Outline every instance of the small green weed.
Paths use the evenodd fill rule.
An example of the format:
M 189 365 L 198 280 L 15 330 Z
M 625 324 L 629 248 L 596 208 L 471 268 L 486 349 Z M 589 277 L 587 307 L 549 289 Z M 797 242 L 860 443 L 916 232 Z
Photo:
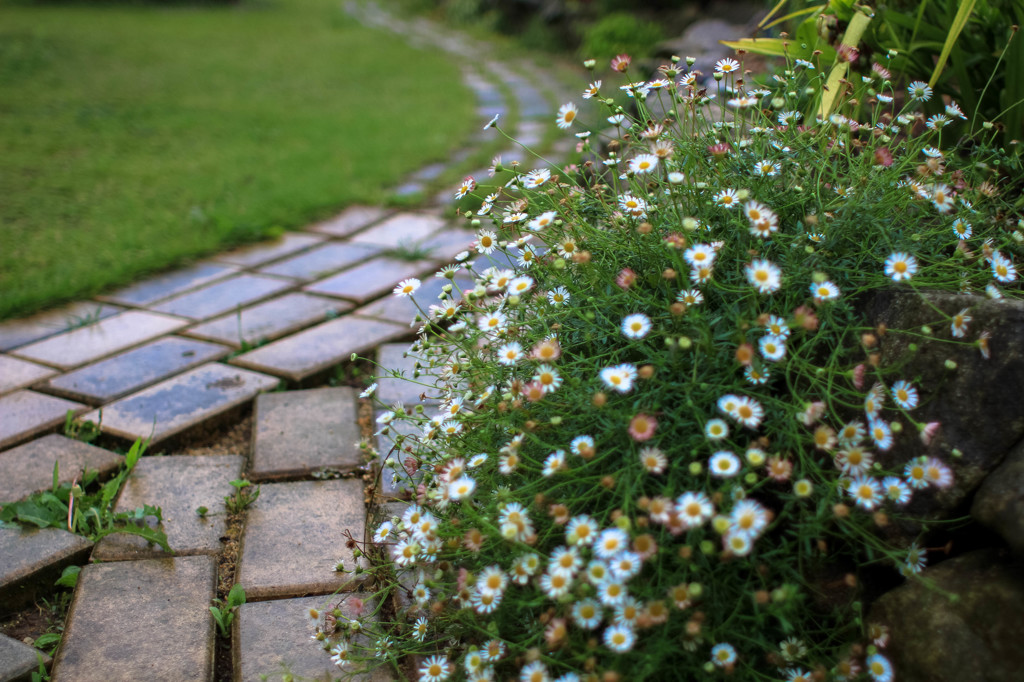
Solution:
M 73 589 L 77 584 L 78 577 L 81 571 L 81 566 L 66 566 L 60 578 L 54 584 L 61 587 L 67 587 Z
M 145 442 L 138 440 L 132 446 L 119 473 L 94 492 L 87 492 L 97 480 L 97 471 L 85 471 L 82 477 L 69 483 L 59 483 L 59 467 L 54 465 L 52 486 L 50 490 L 36 493 L 21 501 L 4 504 L 0 514 L 0 525 L 13 524 L 25 526 L 66 528 L 95 542 L 110 534 L 123 533 L 139 536 L 160 546 L 165 552 L 173 553 L 163 531 L 149 526 L 144 520 L 149 516 L 155 517 L 158 524 L 163 520 L 161 508 L 147 505 L 129 512 L 113 512 L 113 502 L 119 490 L 146 448 Z
M 46 667 L 45 659 L 41 653 L 37 652 L 38 669 L 32 672 L 30 678 L 31 682 L 43 682 L 51 679 Z
M 40 598 L 36 605 L 46 624 L 46 631 L 33 639 L 30 643 L 38 650 L 49 655 L 53 654 L 63 635 L 65 621 L 71 604 L 72 592 L 68 590 L 61 590 L 47 598 Z M 66 568 L 64 574 L 55 584 L 59 586 L 68 586 L 65 577 L 70 573 Z M 70 567 L 75 569 L 73 578 L 77 579 L 77 573 L 81 568 L 77 567 Z M 49 677 L 41 677 L 37 679 L 49 679 Z M 45 674 L 45 667 L 40 671 Z
M 230 484 L 236 489 L 234 493 L 225 497 L 224 500 L 227 511 L 232 514 L 237 514 L 243 512 L 257 500 L 260 494 L 260 486 L 252 487 L 251 482 L 241 479 L 230 481 Z
M 66 414 L 64 428 L 63 432 L 67 437 L 84 442 L 90 443 L 96 440 L 101 433 L 102 417 L 102 409 L 99 413 L 100 417 L 99 422 L 95 423 L 89 420 L 75 420 L 75 414 L 71 409 Z
M 99 321 L 102 317 L 102 306 L 98 306 L 93 310 L 83 315 L 69 315 L 66 321 L 65 331 L 68 331 L 87 326 Z
M 397 247 L 389 252 L 388 255 L 399 260 L 410 262 L 415 262 L 429 258 L 430 254 L 429 249 L 411 241 L 401 241 Z
M 232 587 L 227 596 L 226 600 L 215 599 L 215 606 L 208 607 L 215 621 L 220 635 L 225 638 L 229 637 L 230 632 L 230 628 L 233 622 L 237 608 L 246 603 L 246 596 L 244 590 L 241 585 L 237 584 Z

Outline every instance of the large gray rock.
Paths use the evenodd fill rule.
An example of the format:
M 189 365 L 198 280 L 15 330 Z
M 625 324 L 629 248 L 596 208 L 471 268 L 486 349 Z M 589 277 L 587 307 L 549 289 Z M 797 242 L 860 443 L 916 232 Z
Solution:
M 1022 619 L 1024 608 L 1024 565 L 1012 562 L 995 550 L 980 550 L 944 562 L 924 571 L 922 576 L 935 586 L 930 586 L 921 580 L 914 580 L 882 596 L 869 611 L 869 623 L 883 623 L 890 629 L 890 641 L 884 652 L 894 666 L 897 680 L 907 682 L 1019 682 L 1024 665 L 1024 649 L 1021 645 Z
M 976 494 L 971 511 L 973 518 L 998 533 L 1016 553 L 1024 555 L 1024 441 L 1016 446 L 1000 466 L 987 477 Z
M 872 325 L 885 324 L 888 330 L 880 339 L 883 368 L 901 364 L 900 377 L 912 380 L 921 392 L 921 405 L 912 413 L 917 422 L 941 422 L 941 429 L 928 446 L 924 446 L 913 429 L 907 429 L 897 440 L 893 449 L 879 457 L 883 466 L 900 469 L 910 458 L 922 455 L 936 456 L 951 466 L 955 475 L 954 485 L 946 490 L 931 490 L 919 492 L 907 510 L 912 517 L 941 518 L 960 507 L 1024 436 L 1024 401 L 1021 397 L 1024 384 L 1024 301 L 995 300 L 969 295 L 888 291 L 877 294 L 864 306 Z M 972 318 L 965 338 L 953 340 L 947 315 L 954 315 L 966 308 Z M 975 344 L 983 331 L 989 334 L 990 357 L 986 359 Z M 930 326 L 934 340 L 922 340 L 921 332 L 924 325 Z M 956 362 L 956 369 L 946 368 L 947 359 Z M 913 342 L 919 347 L 916 352 L 909 350 Z M 902 334 L 897 330 L 909 331 L 913 334 Z

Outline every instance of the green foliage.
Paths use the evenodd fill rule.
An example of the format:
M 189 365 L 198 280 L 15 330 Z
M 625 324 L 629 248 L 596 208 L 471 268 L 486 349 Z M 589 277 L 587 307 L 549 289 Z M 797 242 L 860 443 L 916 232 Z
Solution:
M 41 653 L 36 652 L 38 665 L 37 669 L 32 671 L 30 677 L 31 682 L 43 682 L 51 679 L 47 668 L 46 660 Z
M 969 118 L 956 126 L 959 130 L 977 131 L 984 121 L 997 122 L 1006 128 L 1005 141 L 1024 136 L 1024 46 L 1011 25 L 1020 26 L 1024 20 L 1024 5 L 1017 0 L 930 0 L 923 3 L 909 0 L 882 0 L 874 10 L 847 0 L 832 0 L 826 4 L 799 7 L 806 2 L 781 0 L 761 25 L 765 28 L 787 23 L 793 38 L 757 38 L 725 43 L 760 54 L 811 59 L 815 50 L 823 51 L 813 59 L 824 68 L 833 67 L 844 28 L 858 15 L 873 17 L 865 32 L 846 44 L 856 45 L 861 52 L 849 66 L 855 76 L 867 75 L 873 63 L 884 63 L 898 84 L 920 79 L 958 103 Z M 922 109 L 927 113 L 941 114 L 944 108 L 939 97 Z M 774 19 L 784 6 L 792 12 Z
M 114 499 L 146 448 L 144 441 L 137 440 L 125 456 L 125 461 L 115 476 L 95 489 L 98 472 L 86 470 L 80 480 L 58 484 L 58 463 L 54 465 L 53 484 L 50 490 L 36 493 L 21 501 L 6 503 L 0 511 L 0 523 L 26 526 L 63 528 L 82 535 L 95 542 L 110 534 L 119 533 L 135 535 L 160 546 L 165 552 L 173 553 L 162 530 L 150 526 L 146 521 L 147 517 L 153 517 L 158 525 L 162 520 L 161 508 L 147 505 L 129 512 L 113 512 Z
M 75 315 L 71 316 L 67 319 L 67 323 L 66 330 L 68 331 L 87 326 L 100 321 L 103 308 L 102 304 L 97 304 L 96 308 L 92 311 L 79 316 Z
M 387 255 L 397 259 L 409 262 L 414 262 L 426 259 L 430 256 L 430 249 L 411 241 L 403 240 L 399 244 L 395 249 L 389 251 Z
M 976 131 L 983 121 L 998 121 L 1006 127 L 1006 141 L 1024 136 L 1024 43 L 1010 25 L 1024 24 L 1024 5 L 1016 0 L 935 0 L 920 3 L 898 0 L 879 5 L 879 26 L 865 38 L 868 44 L 875 52 L 893 50 L 898 53 L 894 60 L 894 68 L 908 78 L 920 77 L 928 80 L 938 93 L 950 96 L 959 103 L 970 118 L 967 127 Z M 936 103 L 929 111 L 939 112 L 942 108 Z M 949 57 L 945 62 L 941 58 L 943 53 Z
M 758 680 L 842 677 L 845 669 L 890 666 L 864 613 L 874 591 L 914 578 L 932 553 L 889 532 L 923 522 L 905 506 L 912 499 L 927 505 L 956 482 L 956 450 L 924 450 L 936 427 L 919 408 L 946 386 L 919 376 L 907 358 L 884 358 L 864 304 L 879 292 L 898 292 L 933 312 L 925 328 L 885 330 L 886 338 L 911 340 L 908 351 L 989 353 L 989 330 L 971 325 L 971 304 L 957 315 L 933 308 L 929 292 L 962 292 L 1020 300 L 1024 226 L 1018 188 L 1024 167 L 1019 150 L 1000 148 L 991 129 L 971 140 L 967 154 L 941 125 L 916 126 L 927 88 L 896 92 L 890 80 L 875 72 L 836 93 L 831 116 L 801 119 L 799 112 L 818 109 L 829 70 L 794 61 L 756 80 L 723 59 L 717 82 L 669 87 L 660 79 L 635 87 L 634 113 L 606 98 L 620 83 L 607 83 L 566 127 L 569 135 L 617 115 L 620 124 L 585 137 L 577 164 L 555 169 L 540 158 L 510 166 L 517 182 L 481 180 L 478 196 L 499 192 L 488 217 L 465 216 L 478 231 L 479 256 L 458 267 L 477 287 L 444 298 L 412 347 L 432 407 L 386 406 L 377 424 L 394 442 L 392 466 L 416 477 L 415 503 L 371 531 L 375 547 L 364 549 L 382 586 L 378 598 L 397 592 L 412 600 L 391 620 L 365 626 L 366 644 L 326 626 L 322 633 L 346 659 L 397 665 L 415 655 L 424 680 L 450 669 L 454 681 L 478 664 L 495 679 L 601 678 Z M 665 80 L 687 83 L 684 66 L 662 65 Z
M 250 481 L 239 479 L 229 482 L 235 489 L 234 494 L 224 497 L 225 507 L 229 514 L 238 514 L 244 511 L 256 501 L 260 494 L 260 486 L 253 487 Z
M 650 50 L 664 37 L 660 26 L 653 22 L 640 19 L 631 13 L 617 12 L 603 17 L 591 26 L 587 27 L 579 51 L 583 57 L 605 61 L 619 54 L 627 54 L 635 58 L 648 56 Z
M 47 3 L 43 6 L 0 4 L 0 86 L 4 103 L 0 131 L 0 318 L 16 316 L 64 299 L 81 298 L 244 241 L 263 239 L 326 217 L 348 204 L 379 201 L 408 173 L 449 154 L 467 138 L 475 116 L 473 100 L 461 82 L 457 65 L 443 54 L 411 48 L 393 36 L 359 25 L 332 0 L 245 3 L 233 8 L 210 6 L 174 7 Z M 380 92 L 385 83 L 389 95 L 353 105 L 364 93 Z
M 99 422 L 95 423 L 90 420 L 80 420 L 76 418 L 74 411 L 70 410 L 66 413 L 64 427 L 63 431 L 65 436 L 82 442 L 91 443 L 97 439 L 102 433 L 102 408 L 99 412 Z
M 70 588 L 73 589 L 76 585 L 82 567 L 73 565 L 65 567 L 60 578 L 55 583 L 57 586 Z
M 235 617 L 238 607 L 246 603 L 246 596 L 244 590 L 240 584 L 235 584 L 228 593 L 226 600 L 215 599 L 215 605 L 209 608 L 217 626 L 219 635 L 225 638 L 230 637 L 230 629 Z

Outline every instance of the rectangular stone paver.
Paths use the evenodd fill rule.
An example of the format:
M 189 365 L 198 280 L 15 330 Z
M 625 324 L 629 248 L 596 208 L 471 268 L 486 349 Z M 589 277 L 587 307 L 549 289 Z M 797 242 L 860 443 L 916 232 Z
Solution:
M 55 374 L 55 370 L 24 360 L 0 354 L 0 395 L 19 389 L 28 387 Z
M 432 397 L 437 392 L 434 386 L 435 378 L 424 374 L 426 370 L 421 368 L 421 376 L 414 378 L 418 359 L 412 355 L 403 357 L 410 347 L 408 343 L 383 344 L 378 350 L 377 361 L 379 365 L 376 382 L 378 386 L 375 395 L 382 402 L 388 405 L 401 401 L 406 407 L 422 403 L 426 404 L 438 402 L 429 398 L 424 399 L 419 396 L 425 393 Z M 400 371 L 403 378 L 396 378 L 384 373 L 388 371 Z
M 34 647 L 5 635 L 0 635 L 0 682 L 18 682 L 22 680 L 27 681 L 31 679 L 31 673 L 39 671 L 39 657 L 48 669 L 51 660 L 49 656 Z
M 238 348 L 244 343 L 253 344 L 273 340 L 321 321 L 326 317 L 344 312 L 353 307 L 349 302 L 301 293 L 291 293 L 244 309 L 239 312 L 229 313 L 188 329 L 183 334 L 226 344 Z
M 81 572 L 67 621 L 62 644 L 54 660 L 53 677 L 54 682 L 109 682 L 113 680 L 145 680 L 153 682 L 201 682 L 213 679 L 214 645 L 214 624 L 208 608 L 215 593 L 216 579 L 216 560 L 208 555 L 176 558 L 88 565 Z
M 161 300 L 225 278 L 237 271 L 237 267 L 214 263 L 206 262 L 156 276 L 134 284 L 111 294 L 103 295 L 99 299 L 125 305 L 143 307 Z
M 262 679 L 278 679 L 276 674 L 288 670 L 296 679 L 311 680 L 335 680 L 343 673 L 331 659 L 331 653 L 323 647 L 317 647 L 309 638 L 316 632 L 309 616 L 311 608 L 323 612 L 338 609 L 342 612 L 341 624 L 359 618 L 365 623 L 374 622 L 372 595 L 361 593 L 347 593 L 331 597 L 319 596 L 249 603 L 244 604 L 238 611 L 235 622 L 233 656 L 235 682 L 258 682 Z M 366 672 L 354 663 L 344 668 L 345 678 L 363 682 L 382 682 L 393 679 L 384 665 Z M 357 646 L 366 647 L 370 639 L 362 635 L 356 641 Z
M 408 492 L 414 489 L 421 476 L 418 471 L 415 476 L 410 476 L 403 466 L 405 455 L 396 445 L 396 436 L 418 434 L 419 430 L 414 424 L 408 421 L 393 421 L 388 428 L 388 433 L 383 433 L 377 436 L 379 457 L 378 462 L 379 475 L 377 489 L 380 496 L 387 499 L 404 498 Z
M 279 383 L 278 379 L 261 374 L 216 363 L 209 363 L 167 380 L 107 405 L 103 409 L 102 430 L 107 433 L 130 440 L 152 437 L 153 444 L 184 432 L 251 400 L 260 392 L 274 389 Z M 95 422 L 99 422 L 99 413 L 93 412 L 85 417 Z
M 190 336 L 226 344 L 238 348 L 244 343 L 255 345 L 263 341 L 270 341 L 321 321 L 326 317 L 350 310 L 353 305 L 346 301 L 300 293 L 290 293 L 283 296 L 243 309 L 239 312 L 229 313 L 188 329 L 183 333 Z
M 13 352 L 14 355 L 67 370 L 88 363 L 175 331 L 187 325 L 187 321 L 176 317 L 143 311 L 127 311 L 90 325 L 72 330 L 20 348 Z
M 6 321 L 0 324 L 0 351 L 7 351 L 54 335 L 78 326 L 85 320 L 96 321 L 109 317 L 123 310 L 121 307 L 88 301 L 76 303 L 60 308 L 39 313 L 30 317 Z
M 218 261 L 245 267 L 256 267 L 280 258 L 293 254 L 321 243 L 324 238 L 318 235 L 295 232 L 289 232 L 274 241 L 241 248 L 218 256 L 214 259 Z
M 69 410 L 77 415 L 88 408 L 82 404 L 27 390 L 23 390 L 0 397 L 0 449 L 11 446 L 45 432 L 64 423 Z
M 28 530 L 7 526 L 0 529 L 0 611 L 14 611 L 31 602 L 38 591 L 49 595 L 53 589 L 53 581 L 59 578 L 64 567 L 74 563 L 84 563 L 92 546 L 91 541 L 58 528 L 49 528 Z
M 319 469 L 326 468 L 349 471 L 364 463 L 364 457 L 358 446 L 360 430 L 357 420 L 357 393 L 353 388 L 339 387 L 262 394 L 256 398 L 252 464 L 249 475 L 252 480 L 269 480 L 308 475 Z
M 416 276 L 422 278 L 423 273 L 431 268 L 430 261 L 405 261 L 392 258 L 382 257 L 365 263 L 305 287 L 308 292 L 344 298 L 358 302 L 369 301 L 391 292 L 399 281 Z
M 410 333 L 406 327 L 382 321 L 346 316 L 324 323 L 238 356 L 231 360 L 233 364 L 280 376 L 294 382 L 299 382 L 340 363 L 348 361 L 352 353 L 364 353 L 379 344 L 397 339 Z
M 366 575 L 358 576 L 333 570 L 340 560 L 349 570 L 354 566 L 352 550 L 345 546 L 346 529 L 357 540 L 363 537 L 365 521 L 363 482 L 358 479 L 263 484 L 260 497 L 249 509 L 241 543 L 241 551 L 235 580 L 245 588 L 247 597 L 255 601 L 269 599 L 331 593 L 340 589 L 354 589 Z
M 476 234 L 452 227 L 440 231 L 429 237 L 417 243 L 417 248 L 428 250 L 431 258 L 441 260 L 449 260 L 459 253 L 470 249 L 476 238 Z
M 386 209 L 378 207 L 354 206 L 345 210 L 339 215 L 334 218 L 310 227 L 310 230 L 335 237 L 346 237 L 382 219 L 390 212 Z
M 452 284 L 455 301 L 461 298 L 460 290 L 473 289 L 473 283 L 468 279 L 461 277 L 451 280 L 431 276 L 421 280 L 422 284 L 412 297 L 402 297 L 387 295 L 354 311 L 357 315 L 388 320 L 400 324 L 411 326 L 417 315 L 424 316 L 420 311 L 430 314 L 430 305 L 438 305 L 438 297 L 446 285 Z
M 240 479 L 245 460 L 244 456 L 235 455 L 143 457 L 125 483 L 115 506 L 115 512 L 129 512 L 148 504 L 161 507 L 163 523 L 162 528 L 175 555 L 216 554 L 222 549 L 220 538 L 226 534 L 226 516 L 224 497 L 234 493 L 230 481 Z M 158 545 L 150 545 L 142 538 L 125 534 L 114 534 L 101 539 L 91 557 L 96 561 L 118 561 L 167 556 Z M 204 518 L 195 511 L 200 507 L 206 507 L 208 512 Z M 155 525 L 155 517 L 146 517 L 150 525 Z
M 379 246 L 344 242 L 329 242 L 298 255 L 272 264 L 260 269 L 261 273 L 294 279 L 307 282 L 346 268 L 366 260 L 378 254 L 383 248 Z
M 188 318 L 199 321 L 225 313 L 269 297 L 292 286 L 290 282 L 279 279 L 253 274 L 241 274 L 234 277 L 164 301 L 151 308 L 156 311 Z
M 432 215 L 402 212 L 394 215 L 371 228 L 358 234 L 351 240 L 356 243 L 374 244 L 389 248 L 396 248 L 405 244 L 411 244 L 422 240 L 436 232 L 447 223 L 444 219 Z
M 52 379 L 46 383 L 45 390 L 64 397 L 97 405 L 101 405 L 206 362 L 223 358 L 231 349 L 223 345 L 176 337 L 166 337 Z
M 122 456 L 98 447 L 57 434 L 50 434 L 9 450 L 0 453 L 0 503 L 20 500 L 36 492 L 52 488 L 54 464 L 58 464 L 58 480 L 61 484 L 81 477 L 84 470 L 95 470 L 104 478 L 116 470 L 123 462 Z

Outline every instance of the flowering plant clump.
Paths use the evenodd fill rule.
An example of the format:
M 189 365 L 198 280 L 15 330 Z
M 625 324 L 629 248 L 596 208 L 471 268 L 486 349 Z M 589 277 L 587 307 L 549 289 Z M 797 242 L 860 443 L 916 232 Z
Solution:
M 836 114 L 801 121 L 823 91 L 815 64 L 800 60 L 752 83 L 737 60 L 720 60 L 707 80 L 675 59 L 650 80 L 632 82 L 628 59 L 617 58 L 622 88 L 594 81 L 583 93 L 605 133 L 587 131 L 585 110 L 567 103 L 553 122 L 577 137 L 581 163 L 564 168 L 495 162 L 500 181 L 473 180 L 471 193 L 483 202 L 468 218 L 478 231 L 477 248 L 437 274 L 453 281 L 438 302 L 421 302 L 423 327 L 413 349 L 423 367 L 425 390 L 441 407 L 388 406 L 377 423 L 397 444 L 391 459 L 419 478 L 415 498 L 404 512 L 373 529 L 382 595 L 401 594 L 399 612 L 375 625 L 376 641 L 347 657 L 387 661 L 419 681 L 679 679 L 806 680 L 894 679 L 882 632 L 862 615 L 859 569 L 882 565 L 911 578 L 925 566 L 926 549 L 891 545 L 880 533 L 915 496 L 928 496 L 954 482 L 949 462 L 915 456 L 886 468 L 878 454 L 931 438 L 938 427 L 914 417 L 930 392 L 898 364 L 884 365 L 858 303 L 874 290 L 985 292 L 989 296 L 1019 295 L 1016 270 L 1024 229 L 1004 195 L 1005 174 L 1019 161 L 978 139 L 969 156 L 949 146 L 937 121 L 917 116 L 914 108 L 930 94 L 922 83 L 897 94 L 881 66 L 861 82 L 845 83 Z M 950 318 L 937 310 L 932 343 L 971 344 L 987 355 L 987 330 L 971 327 L 970 309 Z M 415 297 L 420 281 L 406 280 L 395 295 Z M 607 94 L 628 96 L 632 114 Z

